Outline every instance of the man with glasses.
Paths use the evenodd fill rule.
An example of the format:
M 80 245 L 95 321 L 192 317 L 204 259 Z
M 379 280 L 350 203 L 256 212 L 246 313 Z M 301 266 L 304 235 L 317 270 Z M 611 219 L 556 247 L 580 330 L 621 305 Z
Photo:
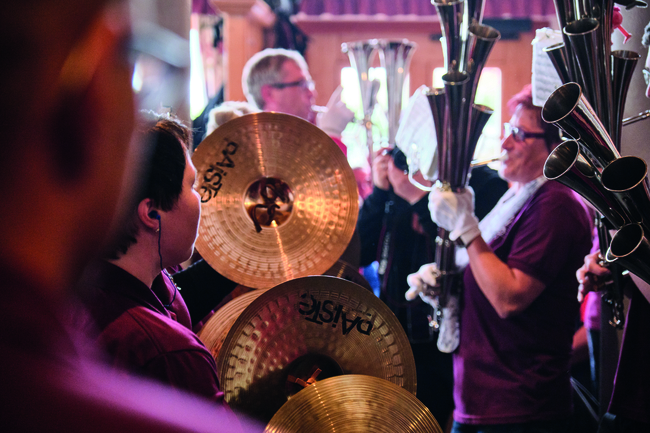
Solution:
M 505 156 L 498 173 L 512 185 L 492 211 L 479 223 L 474 214 L 474 199 L 471 187 L 463 192 L 446 191 L 436 188 L 429 195 L 429 207 L 433 221 L 450 232 L 450 238 L 461 242 L 467 248 L 458 250 L 456 261 L 460 268 L 465 266 L 458 332 L 459 345 L 453 356 L 454 378 L 454 433 L 469 432 L 475 433 L 529 431 L 554 433 L 571 431 L 572 392 L 569 371 L 575 322 L 578 316 L 577 283 L 573 276 L 591 245 L 591 220 L 584 205 L 571 190 L 557 182 L 545 182 L 543 166 L 550 152 L 560 141 L 557 128 L 541 121 L 541 108 L 533 105 L 531 87 L 527 87 L 507 103 L 512 114 L 502 145 Z M 409 284 L 426 301 L 433 301 L 427 294 L 428 287 L 434 287 L 439 274 L 434 264 L 428 264 L 408 278 Z
M 341 134 L 349 122 L 353 120 L 354 114 L 341 100 L 342 87 L 336 88 L 323 112 L 318 112 L 315 103 L 315 88 L 306 63 L 304 59 L 298 52 L 284 49 L 266 49 L 252 56 L 244 67 L 242 78 L 242 85 L 248 101 L 260 110 L 265 111 L 273 111 L 293 115 L 314 123 L 334 139 L 344 153 L 348 153 L 346 147 L 340 140 Z
M 140 173 L 139 148 L 130 140 L 134 126 L 134 100 L 131 86 L 133 69 L 129 49 L 132 38 L 128 2 L 115 0 L 4 0 L 0 17 L 0 76 L 3 98 L 0 117 L 3 132 L 0 165 L 0 186 L 4 192 L 0 222 L 0 257 L 5 269 L 0 284 L 2 299 L 0 312 L 0 416 L 3 431 L 100 432 L 135 431 L 180 432 L 233 431 L 233 426 L 215 411 L 213 404 L 157 384 L 113 373 L 79 344 L 85 337 L 67 326 L 64 318 L 75 302 L 72 288 L 89 259 L 97 255 L 122 217 Z

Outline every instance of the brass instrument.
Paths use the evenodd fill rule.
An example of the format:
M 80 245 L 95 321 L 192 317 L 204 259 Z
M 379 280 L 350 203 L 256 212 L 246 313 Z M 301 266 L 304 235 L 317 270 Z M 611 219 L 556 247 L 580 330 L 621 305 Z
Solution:
M 641 238 L 650 227 L 647 220 L 650 215 L 650 202 L 646 180 L 647 168 L 644 161 L 635 157 L 620 157 L 621 126 L 634 122 L 623 120 L 623 111 L 631 77 L 639 58 L 637 53 L 625 50 L 611 51 L 611 25 L 614 0 L 589 0 L 578 2 L 571 0 L 554 0 L 559 24 L 563 32 L 564 43 L 545 48 L 564 84 L 549 97 L 543 108 L 542 117 L 544 121 L 554 124 L 572 139 L 561 144 L 549 155 L 544 167 L 544 175 L 549 179 L 560 181 L 580 194 L 603 215 L 597 222 L 602 254 L 608 263 L 618 262 L 631 270 L 629 256 L 641 254 L 628 251 L 626 242 L 639 242 L 639 226 Z M 612 323 L 618 327 L 623 326 L 623 293 L 619 284 L 611 284 L 603 298 L 612 305 Z M 608 228 L 619 231 L 610 242 Z M 621 271 L 611 268 L 617 282 Z M 650 275 L 646 270 L 640 274 Z
M 442 78 L 445 87 L 441 89 L 430 89 L 427 94 L 436 132 L 438 163 L 438 175 L 436 181 L 436 187 L 458 191 L 466 187 L 475 149 L 484 126 L 493 112 L 491 108 L 473 103 L 481 73 L 493 46 L 500 37 L 500 33 L 492 27 L 481 24 L 484 2 L 464 0 L 433 0 L 440 19 L 443 38 L 443 49 L 447 72 Z M 435 258 L 440 273 L 437 285 L 433 292 L 437 295 L 439 305 L 430 321 L 432 327 L 438 328 L 444 318 L 443 310 L 451 296 L 459 295 L 461 279 L 455 264 L 455 244 L 449 238 L 449 232 L 439 227 L 437 236 Z
M 395 138 L 398 128 L 402 104 L 402 93 L 405 79 L 408 74 L 409 67 L 412 56 L 417 48 L 417 44 L 406 39 L 396 40 L 373 39 L 365 41 L 347 42 L 341 45 L 342 52 L 348 54 L 351 66 L 356 70 L 359 80 L 364 117 L 363 121 L 367 134 L 367 142 L 370 166 L 372 167 L 372 162 L 374 147 L 371 116 L 372 116 L 377 89 L 369 79 L 369 70 L 375 56 L 378 52 L 380 59 L 380 63 L 386 72 L 388 105 L 387 109 L 388 129 L 388 147 L 395 147 Z
M 372 124 L 371 118 L 374 110 L 374 105 L 376 89 L 373 89 L 373 85 L 369 78 L 369 70 L 377 52 L 378 41 L 375 39 L 371 40 L 342 43 L 341 48 L 342 52 L 348 54 L 351 66 L 357 72 L 360 88 L 363 113 L 363 123 L 366 130 L 366 143 L 368 150 L 368 159 L 371 163 L 373 152 L 373 147 Z

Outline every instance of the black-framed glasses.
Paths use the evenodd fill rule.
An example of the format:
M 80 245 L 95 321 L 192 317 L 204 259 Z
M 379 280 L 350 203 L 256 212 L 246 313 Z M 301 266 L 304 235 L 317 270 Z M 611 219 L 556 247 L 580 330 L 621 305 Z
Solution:
M 269 84 L 271 87 L 282 90 L 283 89 L 293 87 L 298 87 L 304 90 L 314 90 L 314 85 L 313 81 L 305 79 L 295 81 L 286 83 L 275 83 Z
M 512 135 L 514 139 L 518 142 L 524 142 L 528 138 L 544 138 L 546 133 L 540 132 L 529 132 L 517 127 L 512 126 L 510 123 L 504 123 L 504 137 L 508 137 L 508 136 Z
M 643 70 L 642 70 L 646 86 L 650 85 L 650 70 L 644 67 Z

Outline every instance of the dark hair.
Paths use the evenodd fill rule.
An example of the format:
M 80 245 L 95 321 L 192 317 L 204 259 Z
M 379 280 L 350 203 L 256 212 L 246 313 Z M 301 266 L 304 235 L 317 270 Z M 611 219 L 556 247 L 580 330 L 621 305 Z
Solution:
M 644 30 L 644 34 L 641 41 L 643 46 L 647 48 L 649 48 L 650 46 L 650 22 L 645 26 Z
M 138 232 L 137 217 L 137 207 L 140 202 L 147 198 L 151 199 L 154 206 L 163 211 L 169 211 L 175 206 L 182 191 L 184 174 L 186 166 L 186 156 L 191 145 L 191 130 L 178 119 L 170 115 L 160 115 L 150 112 L 144 112 L 145 121 L 143 130 L 139 131 L 142 145 L 148 147 L 145 151 L 148 152 L 149 158 L 148 164 L 144 172 L 142 183 L 124 228 L 109 253 L 107 258 L 115 259 L 121 255 L 125 254 L 130 246 L 135 243 Z
M 515 95 L 507 102 L 507 106 L 511 114 L 513 114 L 519 106 L 532 111 L 536 113 L 539 125 L 544 132 L 545 136 L 544 138 L 546 147 L 549 152 L 555 148 L 555 146 L 561 142 L 559 130 L 555 125 L 546 122 L 541 118 L 542 108 L 534 105 L 533 103 L 532 90 L 532 84 L 528 84 L 523 87 L 521 91 Z

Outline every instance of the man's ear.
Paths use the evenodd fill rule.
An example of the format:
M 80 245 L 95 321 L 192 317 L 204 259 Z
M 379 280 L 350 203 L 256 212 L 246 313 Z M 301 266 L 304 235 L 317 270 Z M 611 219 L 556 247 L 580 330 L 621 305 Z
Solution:
M 260 91 L 262 98 L 264 102 L 264 107 L 259 108 L 266 109 L 270 102 L 274 100 L 274 93 L 275 89 L 271 86 L 267 84 L 268 85 L 263 85 L 260 89 Z
M 137 211 L 138 217 L 141 223 L 150 230 L 155 231 L 160 228 L 160 214 L 158 209 L 154 207 L 152 200 L 148 198 L 141 200 L 138 206 Z

